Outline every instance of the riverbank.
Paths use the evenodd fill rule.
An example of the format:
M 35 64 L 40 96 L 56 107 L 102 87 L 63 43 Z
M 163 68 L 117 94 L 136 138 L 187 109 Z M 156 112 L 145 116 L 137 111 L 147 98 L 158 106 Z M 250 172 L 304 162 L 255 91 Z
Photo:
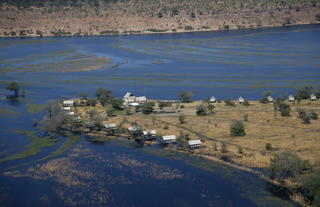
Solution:
M 247 1 L 241 2 L 215 2 L 207 1 L 200 3 L 187 0 L 182 2 L 178 1 L 155 1 L 147 3 L 139 0 L 124 2 L 100 2 L 94 6 L 83 3 L 79 5 L 26 5 L 23 7 L 9 3 L 0 5 L 0 37 L 31 37 L 54 36 L 113 35 L 138 34 L 169 33 L 175 33 L 199 31 L 235 30 L 252 28 L 276 27 L 283 26 L 313 24 L 319 23 L 320 19 L 320 7 L 318 2 L 309 1 L 299 2 L 272 2 L 260 0 L 260 3 Z

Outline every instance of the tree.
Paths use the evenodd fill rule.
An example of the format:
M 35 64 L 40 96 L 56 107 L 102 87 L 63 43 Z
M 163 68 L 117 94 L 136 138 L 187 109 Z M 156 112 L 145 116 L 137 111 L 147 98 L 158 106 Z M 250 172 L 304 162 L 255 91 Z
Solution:
M 165 101 L 158 101 L 158 105 L 161 110 L 165 107 L 169 107 L 173 104 L 172 103 Z
M 231 125 L 230 128 L 230 132 L 231 136 L 245 136 L 246 132 L 245 134 L 245 128 L 243 122 L 238 120 L 234 120 Z
M 79 95 L 80 98 L 84 100 L 87 100 L 88 95 L 89 94 L 85 92 L 81 92 Z
M 153 112 L 153 108 L 155 105 L 155 103 L 153 102 L 148 102 L 144 104 L 143 105 L 142 110 L 143 114 L 151 114 Z
M 215 107 L 214 105 L 209 103 L 207 107 L 207 108 L 210 112 L 211 113 L 212 113 Z
M 199 105 L 196 107 L 196 114 L 199 115 L 207 115 L 208 114 L 208 110 L 206 106 L 203 104 Z
M 288 151 L 283 151 L 276 154 L 275 154 L 274 158 L 271 159 L 270 166 L 271 174 L 271 178 L 276 178 L 281 180 L 284 179 L 291 177 L 295 177 L 303 172 L 311 169 L 309 162 L 305 160 L 302 160 L 296 153 Z
M 186 123 L 185 119 L 186 119 L 185 115 L 181 114 L 180 116 L 179 114 L 179 118 L 178 116 L 180 124 L 182 124 Z
M 192 96 L 193 96 L 192 92 L 183 92 L 179 94 L 179 99 L 180 101 L 185 103 L 186 102 L 191 102 Z
M 290 114 L 291 108 L 289 104 L 283 103 L 285 102 L 279 99 L 277 99 L 275 103 L 274 101 L 274 106 L 275 110 L 279 110 L 281 114 L 281 116 L 290 116 Z
M 100 97 L 110 97 L 112 94 L 113 93 L 109 90 L 107 90 L 103 88 L 99 88 L 97 89 L 96 90 L 96 96 L 99 100 Z
M 19 85 L 17 82 L 10 82 L 8 86 L 6 88 L 7 90 L 14 91 L 14 98 L 17 98 L 19 95 L 20 86 Z
M 297 89 L 297 94 L 296 92 L 295 98 L 299 100 L 304 99 L 308 99 L 312 93 L 313 91 L 313 87 L 308 86 L 304 86 L 302 87 L 301 87 Z
M 111 104 L 114 109 L 119 110 L 123 110 L 123 100 L 118 98 L 112 98 L 110 101 Z
M 311 202 L 311 206 L 314 207 L 319 207 L 320 205 L 320 172 L 319 170 L 315 172 L 312 172 L 314 173 L 304 175 L 299 178 L 299 182 L 301 183 L 303 188 L 307 194 Z
M 225 99 L 224 102 L 226 106 L 235 106 L 235 103 L 230 99 Z

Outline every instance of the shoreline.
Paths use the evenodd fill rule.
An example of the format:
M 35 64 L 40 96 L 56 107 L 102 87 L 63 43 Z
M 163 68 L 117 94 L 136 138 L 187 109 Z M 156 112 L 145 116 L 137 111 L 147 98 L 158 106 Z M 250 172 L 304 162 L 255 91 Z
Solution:
M 215 32 L 226 32 L 231 31 L 229 32 L 240 31 L 248 31 L 261 30 L 273 29 L 282 28 L 288 28 L 304 26 L 316 26 L 320 25 L 320 22 L 318 23 L 295 24 L 274 26 L 275 25 L 267 26 L 269 25 L 263 26 L 247 27 L 236 29 L 237 28 L 223 29 L 212 29 L 192 30 L 174 31 L 156 32 L 152 32 L 148 31 L 138 32 L 127 33 L 123 32 L 124 33 L 117 32 L 119 33 L 101 34 L 93 34 L 89 35 L 85 34 L 75 35 L 44 35 L 40 36 L 35 34 L 23 36 L 10 36 L 0 35 L 0 38 L 16 39 L 16 38 L 20 39 L 31 38 L 45 38 L 52 37 L 56 38 L 61 37 L 90 37 L 111 36 L 121 36 L 142 35 L 163 34 L 173 34 L 194 33 Z

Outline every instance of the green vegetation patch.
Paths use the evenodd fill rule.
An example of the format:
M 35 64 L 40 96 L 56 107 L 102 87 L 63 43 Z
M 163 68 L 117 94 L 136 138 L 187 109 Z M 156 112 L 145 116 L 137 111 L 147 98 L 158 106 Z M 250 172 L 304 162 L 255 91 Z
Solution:
M 5 108 L 0 108 L 0 115 L 3 116 L 9 116 L 16 117 L 21 115 L 21 113 L 17 111 L 11 109 Z
M 44 148 L 53 146 L 56 143 L 57 139 L 55 139 L 48 137 L 40 137 L 36 136 L 36 132 L 34 131 L 18 131 L 19 134 L 22 134 L 27 136 L 31 138 L 31 143 L 27 145 L 26 145 L 25 149 L 24 149 L 20 152 L 11 156 L 0 159 L 0 163 L 12 160 L 21 159 L 35 155 L 42 151 Z
M 72 135 L 72 136 L 65 138 L 65 140 L 61 146 L 56 150 L 47 156 L 41 159 L 42 160 L 52 158 L 60 155 L 61 154 L 62 154 L 68 150 L 76 143 L 81 140 L 80 139 L 81 137 L 77 135 Z
M 45 110 L 47 106 L 44 104 L 27 104 L 27 110 L 29 113 L 36 114 L 41 112 Z

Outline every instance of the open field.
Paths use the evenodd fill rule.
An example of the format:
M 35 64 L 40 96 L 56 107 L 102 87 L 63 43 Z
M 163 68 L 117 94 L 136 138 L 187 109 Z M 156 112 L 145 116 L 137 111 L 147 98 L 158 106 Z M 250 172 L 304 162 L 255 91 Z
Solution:
M 222 103 L 215 103 L 214 113 L 204 116 L 197 116 L 195 107 L 201 103 L 200 101 L 189 103 L 183 103 L 184 108 L 180 109 L 182 114 L 186 115 L 186 123 L 180 124 L 178 118 L 179 114 L 161 114 L 143 115 L 139 113 L 135 113 L 132 115 L 124 115 L 119 112 L 119 116 L 108 117 L 105 123 L 109 123 L 113 122 L 117 124 L 124 123 L 122 127 L 128 127 L 136 123 L 144 129 L 156 129 L 159 135 L 165 135 L 174 134 L 178 137 L 180 133 L 188 133 L 191 139 L 197 139 L 200 137 L 204 142 L 205 147 L 194 151 L 194 153 L 215 157 L 227 157 L 228 160 L 244 166 L 253 167 L 259 167 L 263 168 L 269 166 L 271 157 L 275 152 L 283 150 L 288 150 L 296 152 L 304 159 L 309 160 L 312 165 L 319 166 L 320 148 L 320 120 L 311 120 L 311 124 L 303 124 L 301 119 L 297 118 L 297 108 L 304 109 L 308 112 L 313 111 L 320 114 L 320 102 L 305 101 L 290 103 L 291 109 L 291 117 L 281 117 L 280 112 L 275 112 L 272 103 L 266 104 L 262 104 L 256 101 L 250 101 L 250 106 L 244 106 L 237 104 L 234 107 L 226 106 Z M 233 120 L 243 120 L 245 114 L 248 114 L 248 121 L 244 122 L 246 134 L 244 137 L 232 137 L 230 134 L 230 126 Z M 105 113 L 105 108 L 101 107 L 78 107 L 77 109 L 84 118 L 86 111 L 95 110 Z M 228 152 L 221 153 L 221 148 L 222 143 L 226 144 Z M 267 143 L 272 144 L 273 149 L 269 151 L 264 148 Z M 214 143 L 218 147 L 214 150 Z

